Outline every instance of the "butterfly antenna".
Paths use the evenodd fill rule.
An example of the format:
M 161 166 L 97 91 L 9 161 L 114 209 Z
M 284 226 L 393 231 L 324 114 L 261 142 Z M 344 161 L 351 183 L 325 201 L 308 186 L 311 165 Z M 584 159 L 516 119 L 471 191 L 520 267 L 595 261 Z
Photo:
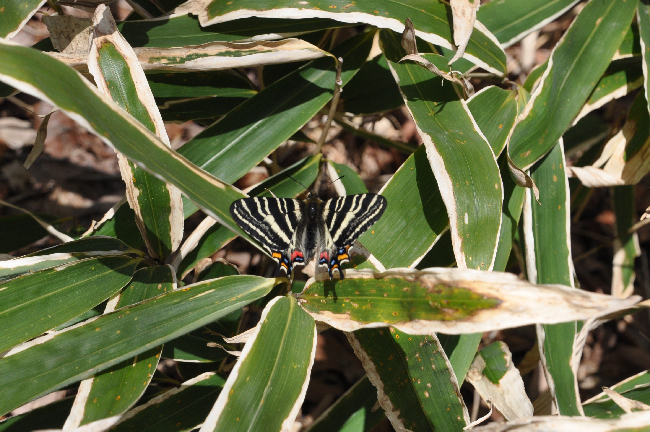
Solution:
M 295 179 L 289 175 L 286 175 L 295 182 L 301 185 L 302 186 L 304 187 L 302 188 L 308 189 L 305 185 Z
M 341 176 L 325 185 L 326 186 L 330 185 L 344 177 L 344 175 L 341 175 Z

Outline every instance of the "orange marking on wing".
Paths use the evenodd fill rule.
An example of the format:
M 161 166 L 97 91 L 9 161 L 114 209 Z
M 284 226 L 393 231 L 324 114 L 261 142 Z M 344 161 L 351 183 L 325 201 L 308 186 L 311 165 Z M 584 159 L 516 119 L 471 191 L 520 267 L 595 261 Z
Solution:
M 277 252 L 273 252 L 272 254 L 272 258 L 276 259 L 280 259 L 282 257 L 281 253 Z

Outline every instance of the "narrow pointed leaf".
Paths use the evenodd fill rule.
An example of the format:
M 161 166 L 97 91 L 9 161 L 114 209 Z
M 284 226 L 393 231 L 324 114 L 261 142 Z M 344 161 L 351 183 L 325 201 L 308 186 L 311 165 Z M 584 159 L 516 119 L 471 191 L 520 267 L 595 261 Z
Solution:
M 248 0 L 230 4 L 209 0 L 205 0 L 205 10 L 199 2 L 199 9 L 193 12 L 199 14 L 202 25 L 215 24 L 252 16 L 276 18 L 327 18 L 349 23 L 366 23 L 384 29 L 388 29 L 401 33 L 404 29 L 404 23 L 407 18 L 411 19 L 417 31 L 417 35 L 428 42 L 450 49 L 455 48 L 449 20 L 451 9 L 442 3 L 433 3 L 421 0 L 410 1 L 407 7 L 401 2 L 387 1 L 380 4 L 370 1 L 358 1 L 354 3 L 342 0 L 328 1 L 313 1 L 304 5 L 281 0 L 271 3 Z M 475 29 L 466 50 L 465 57 L 484 68 L 500 75 L 505 74 L 505 56 L 490 33 L 481 26 Z
M 388 67 L 387 61 L 384 55 L 380 54 L 370 60 L 366 61 L 357 74 L 349 83 L 345 90 L 341 95 L 338 111 L 349 112 L 358 115 L 365 115 L 392 110 L 397 108 L 404 103 L 398 88 Z
M 612 62 L 598 82 L 592 93 L 572 124 L 576 124 L 579 120 L 589 113 L 601 107 L 615 99 L 620 98 L 630 93 L 644 85 L 644 81 L 642 69 L 638 58 L 623 58 Z
M 212 26 L 201 26 L 197 18 L 191 15 L 183 14 L 173 16 L 165 20 L 156 20 L 126 21 L 117 26 L 132 47 L 174 47 L 192 45 L 198 45 L 215 41 L 231 42 L 236 41 L 266 40 L 275 40 L 320 30 L 347 26 L 347 24 L 328 19 L 318 18 L 302 20 L 280 19 L 267 19 L 252 17 Z
M 386 417 L 382 409 L 372 410 L 377 403 L 377 392 L 366 375 L 358 381 L 304 431 L 307 432 L 329 432 L 333 431 L 348 432 L 370 432 Z
M 147 72 L 160 71 L 179 72 L 210 71 L 250 67 L 289 62 L 312 60 L 329 54 L 304 41 L 292 38 L 279 41 L 254 42 L 244 43 L 212 42 L 204 44 L 179 47 L 162 48 L 156 47 L 134 48 L 134 58 L 141 68 Z M 68 53 L 51 53 L 52 56 L 70 65 L 80 72 L 85 72 L 89 66 L 83 53 L 72 55 Z
M 650 374 L 647 370 L 626 379 L 610 387 L 610 389 L 615 391 L 627 398 L 640 401 L 647 404 L 650 403 Z M 608 395 L 603 392 L 584 402 L 583 407 L 586 416 L 606 419 L 617 418 L 624 414 L 624 411 L 610 399 Z
M 613 245 L 614 253 L 612 273 L 612 283 L 611 294 L 617 297 L 626 297 L 634 293 L 635 268 L 634 264 L 635 258 L 641 254 L 638 235 L 636 231 L 630 233 L 630 229 L 637 220 L 636 209 L 636 199 L 634 186 L 621 186 L 612 189 L 612 208 L 616 216 L 616 238 Z
M 468 380 L 476 389 L 484 400 L 491 400 L 499 411 L 508 420 L 522 419 L 532 417 L 533 413 L 533 406 L 526 393 L 521 375 L 512 362 L 512 355 L 508 347 L 502 342 L 495 342 L 481 349 L 477 355 L 467 376 Z
M 65 322 L 90 309 L 117 292 L 128 283 L 141 260 L 124 256 L 91 258 L 25 275 L 4 283 L 0 288 L 0 326 L 3 330 L 0 340 L 0 353 L 14 346 L 37 336 Z
M 501 220 L 502 186 L 499 171 L 492 149 L 478 128 L 465 102 L 459 99 L 451 84 L 441 86 L 443 80 L 415 64 L 399 61 L 406 53 L 400 46 L 398 34 L 381 31 L 380 38 L 382 48 L 400 88 L 407 106 L 423 139 L 428 158 L 439 186 L 449 216 L 452 238 L 457 265 L 462 268 L 492 269 Z
M 0 262 L 0 280 L 9 280 L 27 273 L 32 273 L 37 271 L 59 266 L 63 264 L 78 261 L 89 258 L 104 256 L 125 255 L 125 254 L 134 253 L 140 254 L 140 252 L 130 248 L 122 242 L 116 239 L 105 237 L 97 237 L 90 239 L 83 239 L 44 249 L 34 253 L 21 257 Z
M 91 389 L 84 398 L 78 393 L 76 405 L 80 398 L 85 400 L 83 416 L 78 425 L 82 425 L 106 418 L 122 414 L 135 404 L 146 389 L 156 370 L 160 356 L 162 347 L 158 346 L 144 352 L 133 358 L 125 360 L 98 374 L 91 381 Z M 151 266 L 137 271 L 130 282 L 121 295 L 116 309 L 131 305 L 173 290 L 176 281 L 173 269 L 168 266 Z
M 140 166 L 178 187 L 187 196 L 214 218 L 221 221 L 237 232 L 242 232 L 229 216 L 228 208 L 231 202 L 244 196 L 239 191 L 201 170 L 173 151 L 145 127 L 99 92 L 77 73 L 65 65 L 33 49 L 20 46 L 5 40 L 0 40 L 0 79 L 52 103 L 100 137 L 103 141 L 112 146 Z M 42 68 L 34 69 L 32 64 L 41 64 Z
M 309 376 L 314 359 L 317 335 L 314 320 L 300 308 L 293 297 L 276 297 L 264 309 L 258 325 L 247 341 L 241 356 L 231 373 L 217 401 L 202 427 L 201 432 L 226 430 L 231 431 L 260 430 L 273 431 L 290 430 L 304 398 L 309 380 Z
M 638 296 L 623 300 L 600 294 L 594 294 L 558 285 L 534 285 L 519 279 L 511 273 L 487 272 L 465 269 L 433 268 L 421 271 L 398 269 L 385 272 L 356 271 L 348 270 L 344 280 L 316 281 L 307 286 L 298 296 L 304 309 L 311 313 L 314 318 L 343 331 L 352 331 L 366 327 L 391 326 L 410 334 L 429 334 L 436 332 L 459 334 L 480 332 L 540 323 L 557 323 L 585 319 L 607 311 L 611 313 L 624 307 L 629 307 L 639 301 Z
M 143 71 L 133 50 L 119 33 L 109 9 L 101 4 L 97 9 L 93 18 L 94 34 L 88 59 L 88 66 L 102 92 L 108 95 L 121 107 L 131 114 L 170 147 L 169 140 L 161 117 Z M 155 258 L 163 259 L 176 250 L 183 236 L 183 211 L 180 191 L 175 187 L 167 184 L 133 163 L 123 159 L 120 154 L 120 170 L 127 187 L 127 199 L 136 216 L 137 223 L 150 255 Z
M 249 98 L 258 92 L 251 87 L 250 82 L 242 76 L 231 71 L 207 71 L 205 72 L 190 72 L 181 74 L 161 73 L 151 73 L 147 74 L 147 79 L 154 97 L 159 98 L 192 98 L 208 96 L 218 96 L 222 98 Z
M 467 106 L 471 112 L 472 116 L 487 140 L 493 152 L 496 156 L 500 155 L 506 144 L 508 134 L 515 122 L 518 112 L 518 105 L 515 91 L 505 90 L 495 86 L 491 86 L 485 88 L 472 96 L 467 102 Z
M 545 284 L 560 284 L 573 288 L 573 265 L 571 257 L 570 232 L 569 190 L 565 167 L 563 147 L 561 142 L 531 169 L 531 176 L 540 190 L 540 205 L 531 197 L 528 189 L 524 212 L 524 226 L 528 277 L 531 282 Z M 565 323 L 553 325 L 538 325 L 538 341 L 543 363 L 551 391 L 555 398 L 559 411 L 563 415 L 581 415 L 577 378 L 572 371 L 571 363 L 577 323 L 567 318 Z
M 160 296 L 143 303 L 121 309 L 102 316 L 82 326 L 58 333 L 49 339 L 0 360 L 0 386 L 5 389 L 0 404 L 0 412 L 5 413 L 39 396 L 66 385 L 89 377 L 121 361 L 134 356 L 215 320 L 267 294 L 278 281 L 274 279 L 267 279 L 251 276 L 235 276 L 196 284 Z
M 169 390 L 132 410 L 117 423 L 108 430 L 112 432 L 130 432 L 134 431 L 147 432 L 170 432 L 189 431 L 196 428 L 204 421 L 217 397 L 220 393 L 225 381 L 221 376 L 208 372 L 183 383 L 180 387 Z
M 459 385 L 455 378 L 454 372 L 436 336 L 418 336 L 406 334 L 392 328 L 387 329 L 367 329 L 348 334 L 348 338 L 356 354 L 361 360 L 369 379 L 378 390 L 378 400 L 395 430 L 432 431 L 439 430 L 450 431 L 462 431 L 469 421 L 469 416 L 460 394 Z
M 7 419 L 0 421 L 0 432 L 19 432 L 41 430 L 56 428 L 61 429 L 64 425 L 67 416 L 71 409 L 74 397 L 68 397 L 35 409 L 23 414 L 15 415 Z
M 4 239 L 0 246 L 0 253 L 9 253 L 29 245 L 49 234 L 46 230 L 28 214 L 16 214 L 18 215 L 5 216 L 0 218 L 0 238 Z M 38 217 L 48 223 L 54 224 L 59 219 L 53 216 L 42 214 L 37 214 Z
M 45 2 L 45 0 L 30 0 L 26 1 L 22 0 L 8 0 L 3 2 L 0 8 L 0 37 L 5 38 L 11 38 L 19 32 L 20 30 L 38 10 Z
M 607 67 L 629 28 L 637 1 L 614 0 L 605 2 L 591 1 L 582 10 L 553 51 L 549 60 L 550 67 L 545 70 L 542 80 L 525 109 L 518 119 L 509 141 L 509 153 L 515 165 L 524 169 L 529 167 L 555 146 L 556 142 L 572 123 Z
M 482 5 L 477 14 L 477 19 L 491 31 L 498 40 L 503 48 L 510 46 L 520 40 L 528 34 L 539 29 L 564 13 L 576 4 L 579 0 L 503 0 L 492 2 Z
M 379 260 L 386 268 L 415 266 L 433 245 L 448 226 L 449 221 L 440 192 L 426 156 L 426 149 L 422 145 L 406 160 L 380 192 L 386 198 L 388 205 L 380 220 L 359 238 L 359 242 Z

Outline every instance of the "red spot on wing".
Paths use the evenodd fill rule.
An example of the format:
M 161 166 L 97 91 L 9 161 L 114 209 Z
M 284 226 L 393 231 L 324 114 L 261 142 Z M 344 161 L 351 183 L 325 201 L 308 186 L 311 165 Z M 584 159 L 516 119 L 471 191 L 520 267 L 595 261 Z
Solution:
M 296 258 L 302 258 L 304 259 L 303 253 L 302 252 L 298 250 L 294 250 L 291 255 L 291 261 L 295 261 Z
M 327 251 L 323 251 L 322 253 L 321 251 L 320 258 L 318 259 L 322 259 L 329 260 L 329 255 Z

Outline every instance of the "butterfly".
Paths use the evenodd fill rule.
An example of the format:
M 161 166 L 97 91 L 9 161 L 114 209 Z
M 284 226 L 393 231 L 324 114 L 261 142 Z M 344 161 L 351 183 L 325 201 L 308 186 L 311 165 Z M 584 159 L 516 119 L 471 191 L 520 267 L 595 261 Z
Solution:
M 318 265 L 327 265 L 330 279 L 333 279 L 333 270 L 338 270 L 340 278 L 345 278 L 341 269 L 341 264 L 349 260 L 352 243 L 381 217 L 387 205 L 386 199 L 381 195 L 369 193 L 345 196 L 322 201 L 314 194 L 310 193 L 305 200 L 269 197 L 253 197 L 240 199 L 233 202 L 230 208 L 230 214 L 243 231 L 264 246 L 278 263 L 276 277 L 282 269 L 290 278 L 294 264 L 305 264 L 317 255 Z

